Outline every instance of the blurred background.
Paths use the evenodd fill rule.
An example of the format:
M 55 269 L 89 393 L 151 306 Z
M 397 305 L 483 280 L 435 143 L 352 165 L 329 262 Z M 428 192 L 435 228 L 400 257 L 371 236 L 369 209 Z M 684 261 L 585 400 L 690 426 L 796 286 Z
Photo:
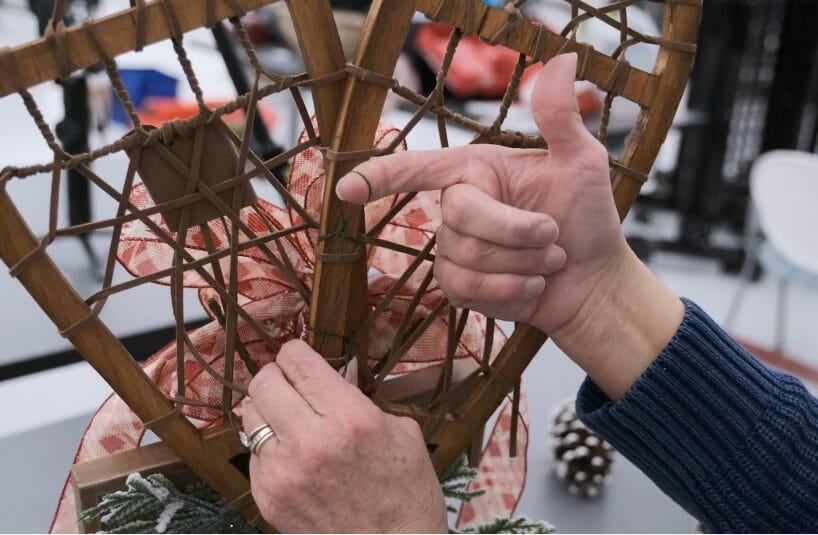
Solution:
M 815 154 L 818 137 L 818 3 L 811 0 L 705 0 L 698 51 L 684 100 L 643 192 L 625 222 L 625 232 L 633 248 L 673 290 L 695 301 L 767 363 L 797 375 L 811 388 L 818 388 L 818 161 Z M 95 410 L 110 390 L 60 335 L 22 287 L 3 270 L 0 284 L 0 531 L 46 531 L 81 434 Z M 561 532 L 692 532 L 695 522 L 623 458 L 616 458 L 610 483 L 594 499 L 571 495 L 554 474 L 555 463 L 548 438 L 552 408 L 574 395 L 584 375 L 549 342 L 524 376 L 530 388 L 531 431 L 527 485 L 517 513 L 554 523 Z M 91 69 L 57 83 L 44 83 L 31 90 L 67 151 L 80 153 L 105 144 L 128 131 L 127 117 L 114 98 L 106 75 Z M 168 42 L 117 58 L 117 64 L 145 124 L 194 115 L 198 109 Z M 457 51 L 446 89 L 446 105 L 468 117 L 490 122 L 518 56 L 475 39 Z M 113 299 L 101 315 L 135 357 L 145 359 L 173 338 L 174 328 L 167 288 L 148 284 L 124 301 Z M 246 66 L 228 24 L 186 34 L 185 42 L 209 105 L 224 103 L 249 89 Z M 285 6 L 279 2 L 244 19 L 263 66 L 290 75 L 304 71 Z M 419 16 L 413 25 L 395 76 L 423 95 L 431 91 L 450 31 Z M 22 165 L 49 160 L 51 153 L 15 97 L 0 99 L 0 153 L 3 165 Z M 98 287 L 110 234 L 61 239 L 49 248 L 53 259 L 81 293 Z M 292 146 L 300 132 L 300 118 L 290 98 L 276 94 L 262 101 L 253 136 L 253 147 L 265 160 Z M 51 13 L 51 0 L 0 0 L 0 46 L 17 46 L 39 37 Z M 64 182 L 62 224 L 78 224 L 116 208 L 112 200 L 94 194 L 84 178 L 70 175 Z M 47 217 L 40 201 L 50 182 L 33 178 L 7 186 L 37 234 L 47 230 Z M 346 52 L 353 54 L 369 1 L 341 0 L 332 2 Z M 613 109 L 606 145 L 614 155 L 622 146 L 639 110 L 619 98 Z M 570 8 L 560 0 L 528 0 L 523 14 L 558 29 L 571 17 Z M 528 110 L 533 73 L 526 74 L 505 126 L 531 134 L 536 130 Z M 659 35 L 662 6 L 644 1 L 629 10 L 629 24 L 644 34 Z M 581 113 L 592 131 L 599 123 L 604 95 L 588 83 L 577 82 Z M 69 15 L 76 22 L 128 7 L 116 0 L 72 0 Z M 617 45 L 618 33 L 590 24 L 580 27 L 580 39 L 603 51 Z M 428 117 L 408 136 L 409 149 L 436 148 L 437 125 Z M 390 97 L 385 118 L 398 126 L 406 124 L 415 108 Z M 94 170 L 102 176 L 121 175 L 128 162 L 122 154 L 100 160 Z M 627 55 L 632 65 L 650 70 L 656 50 L 636 46 Z M 191 328 L 206 320 L 193 293 L 185 320 Z M 452 146 L 469 142 L 472 134 L 453 125 L 448 128 Z M 273 191 L 258 183 L 258 194 Z

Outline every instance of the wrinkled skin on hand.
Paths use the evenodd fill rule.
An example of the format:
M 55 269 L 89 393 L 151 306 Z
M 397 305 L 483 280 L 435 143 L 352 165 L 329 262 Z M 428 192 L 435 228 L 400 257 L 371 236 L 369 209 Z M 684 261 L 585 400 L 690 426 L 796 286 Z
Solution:
M 438 233 L 435 275 L 442 289 L 456 306 L 467 307 L 492 317 L 530 323 L 552 334 L 560 328 L 582 319 L 581 310 L 595 291 L 602 291 L 612 267 L 627 250 L 613 199 L 606 150 L 582 124 L 574 89 L 576 53 L 555 57 L 545 67 L 536 84 L 531 109 L 540 132 L 550 147 L 546 150 L 521 150 L 489 145 L 478 145 L 429 151 L 413 151 L 373 159 L 355 168 L 366 176 L 372 188 L 371 200 L 401 192 L 441 189 L 443 224 Z M 365 181 L 355 173 L 343 177 L 335 190 L 342 199 L 357 203 L 366 202 L 369 191 Z
M 619 276 L 629 251 L 621 231 L 610 184 L 607 152 L 582 125 L 574 91 L 576 54 L 568 54 L 552 59 L 544 68 L 534 90 L 532 112 L 549 150 L 519 150 L 483 145 L 433 151 L 404 152 L 371 160 L 355 168 L 366 176 L 370 186 L 354 172 L 340 179 L 335 192 L 344 200 L 358 204 L 401 192 L 442 189 L 443 224 L 438 233 L 435 273 L 440 286 L 456 306 L 466 307 L 496 318 L 526 322 L 549 332 L 557 343 L 573 343 L 558 335 L 562 331 L 581 334 L 601 297 Z M 252 382 L 243 424 L 248 433 L 266 421 L 277 433 L 249 463 L 253 495 L 265 519 L 284 532 L 446 532 L 445 504 L 418 425 L 414 421 L 385 414 L 336 372 L 302 341 L 285 343 L 275 362 L 262 369 Z
M 265 520 L 283 532 L 447 532 L 447 523 L 445 502 L 419 427 L 414 420 L 390 415 L 380 410 L 352 384 L 346 381 L 303 341 L 285 343 L 278 355 L 276 363 L 268 364 L 255 376 L 249 387 L 250 400 L 244 414 L 244 428 L 248 433 L 267 422 L 276 434 L 264 444 L 258 456 L 251 454 L 250 473 L 252 494 Z

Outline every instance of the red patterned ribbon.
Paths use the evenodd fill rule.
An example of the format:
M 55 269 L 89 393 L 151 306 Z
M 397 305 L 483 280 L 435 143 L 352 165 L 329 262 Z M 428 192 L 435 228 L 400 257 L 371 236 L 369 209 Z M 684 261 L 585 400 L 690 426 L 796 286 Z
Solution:
M 237 255 L 238 304 L 278 342 L 305 337 L 309 311 L 291 279 L 270 262 L 258 248 L 246 248 Z M 461 509 L 458 526 L 493 520 L 496 516 L 511 516 L 524 486 L 526 456 L 509 457 L 508 448 L 511 413 L 509 404 L 501 412 L 481 460 L 478 478 L 470 486 L 487 489 L 487 494 Z M 104 402 L 90 423 L 80 443 L 74 462 L 86 461 L 140 446 L 146 428 L 115 393 Z M 185 392 L 177 392 L 176 345 L 173 341 L 145 362 L 144 371 L 166 395 L 190 398 L 219 407 L 223 388 L 186 349 L 185 359 Z M 172 267 L 175 253 L 139 219 L 123 226 L 117 259 L 133 276 L 141 277 Z M 421 192 L 396 215 L 378 237 L 421 249 L 441 223 L 438 193 Z M 194 271 L 184 272 L 183 286 L 198 290 L 200 300 L 212 322 L 190 332 L 191 342 L 210 367 L 223 374 L 225 333 L 207 305 L 212 298 L 219 302 L 217 293 Z M 324 181 L 323 155 L 312 147 L 294 157 L 288 190 L 315 220 L 319 218 Z M 373 324 L 369 340 L 369 355 L 384 355 L 424 275 L 432 266 L 426 261 Z M 446 359 L 447 315 L 444 311 L 406 354 L 392 373 L 400 374 L 440 365 Z M 369 299 L 373 308 L 414 259 L 410 255 L 372 246 L 367 251 L 369 265 L 380 273 L 369 278 Z M 255 206 L 243 209 L 239 217 L 258 236 L 269 235 L 271 225 L 275 231 L 303 224 L 301 217 L 291 209 L 283 209 L 259 198 Z M 287 235 L 279 240 L 301 284 L 311 289 L 315 265 L 316 229 Z M 487 320 L 474 312 L 469 316 L 454 358 L 481 361 Z M 252 327 L 240 318 L 237 326 L 239 337 L 258 366 L 274 361 L 275 354 Z M 77 532 L 77 509 L 66 481 L 51 528 L 51 532 Z M 222 422 L 221 409 L 185 405 L 181 411 L 203 428 Z M 444 296 L 434 281 L 423 295 L 411 324 L 427 317 Z M 397 196 L 368 204 L 365 210 L 367 229 L 382 218 L 397 201 Z M 186 235 L 185 248 L 195 259 L 208 256 L 203 230 L 194 228 Z M 218 220 L 207 224 L 210 239 L 217 249 L 225 247 L 230 237 L 230 222 Z M 130 194 L 131 203 L 143 210 L 154 205 L 144 185 L 137 185 Z M 381 124 L 375 137 L 375 147 L 385 148 L 397 137 L 398 129 Z M 234 359 L 233 382 L 246 387 L 252 377 L 241 359 Z M 524 453 L 527 442 L 527 412 L 521 403 L 518 450 Z M 506 336 L 496 327 L 494 358 Z M 219 263 L 225 277 L 229 277 L 230 258 L 222 258 Z M 167 233 L 175 238 L 158 214 L 151 217 Z M 242 397 L 234 394 L 234 410 L 241 415 Z M 169 277 L 156 282 L 169 285 Z M 211 267 L 204 268 L 215 277 Z M 306 141 L 306 133 L 298 141 Z

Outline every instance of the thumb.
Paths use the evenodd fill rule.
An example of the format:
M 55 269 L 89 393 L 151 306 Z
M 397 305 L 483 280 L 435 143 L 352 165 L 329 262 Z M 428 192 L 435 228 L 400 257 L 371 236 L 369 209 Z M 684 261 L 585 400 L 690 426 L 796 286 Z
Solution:
M 584 125 L 581 118 L 575 90 L 575 81 L 577 58 L 576 52 L 556 56 L 546 63 L 535 84 L 532 96 L 532 113 L 540 133 L 548 144 L 550 152 L 557 157 L 561 155 L 572 155 L 595 140 Z

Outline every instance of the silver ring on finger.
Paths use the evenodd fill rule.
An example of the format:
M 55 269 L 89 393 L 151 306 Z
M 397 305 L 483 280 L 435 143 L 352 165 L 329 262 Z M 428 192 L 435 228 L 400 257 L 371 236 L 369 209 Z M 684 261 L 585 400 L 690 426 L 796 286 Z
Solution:
M 267 441 L 275 436 L 275 433 L 269 425 L 263 427 L 254 435 L 249 439 L 249 448 L 252 453 L 258 456 L 261 452 L 262 448 Z
M 265 427 L 270 427 L 265 423 L 258 426 L 248 433 L 240 429 L 238 432 L 241 444 L 246 448 L 249 448 L 251 440 Z

